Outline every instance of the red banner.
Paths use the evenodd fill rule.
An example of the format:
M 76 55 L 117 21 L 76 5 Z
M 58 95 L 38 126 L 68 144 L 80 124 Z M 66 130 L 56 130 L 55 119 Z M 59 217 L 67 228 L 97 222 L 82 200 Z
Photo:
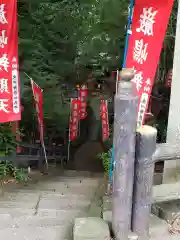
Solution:
M 31 82 L 33 93 L 36 109 L 38 121 L 40 135 L 40 139 L 43 146 L 44 143 L 44 139 L 43 128 L 43 93 L 42 93 L 43 91 L 32 79 Z
M 71 102 L 71 113 L 69 127 L 69 141 L 72 141 L 76 139 L 78 135 L 78 129 L 79 125 L 80 113 L 81 101 L 78 99 L 72 99 Z
M 18 54 L 18 41 L 17 18 L 17 0 L 1 0 L 0 5 L 0 122 L 7 122 L 16 121 L 21 119 L 20 98 L 20 84 L 19 77 Z
M 82 120 L 86 118 L 87 116 L 87 110 L 86 112 L 87 105 L 86 98 L 87 100 L 87 95 L 88 93 L 87 88 L 86 86 L 82 86 L 82 88 L 77 91 L 79 91 L 79 95 L 78 98 L 79 99 L 81 103 L 80 108 L 80 119 Z
M 109 137 L 109 127 L 108 112 L 107 101 L 103 100 L 101 100 L 100 109 L 101 118 L 102 124 L 102 137 L 103 141 L 106 141 Z
M 172 75 L 173 69 L 170 69 L 168 72 L 168 73 L 166 77 L 166 88 L 170 88 L 171 87 L 172 79 Z
M 129 42 L 128 50 L 126 68 L 133 68 L 135 72 L 135 76 L 133 80 L 136 84 L 137 92 L 140 97 L 138 109 L 138 117 L 137 124 L 139 128 L 144 122 L 145 113 L 147 109 L 152 88 L 154 82 L 154 78 L 163 42 L 167 26 L 173 3 L 173 0 L 150 0 L 136 0 L 135 3 L 131 29 L 132 31 L 132 35 L 130 35 Z

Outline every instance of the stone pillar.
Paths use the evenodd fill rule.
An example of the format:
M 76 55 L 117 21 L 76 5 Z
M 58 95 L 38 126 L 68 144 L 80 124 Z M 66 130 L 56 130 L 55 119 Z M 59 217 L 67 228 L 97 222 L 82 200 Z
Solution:
M 157 130 L 150 126 L 143 126 L 137 130 L 136 141 L 136 147 L 135 170 L 134 185 L 133 200 L 132 223 L 132 231 L 137 233 L 139 240 L 149 240 L 150 211 L 151 211 L 152 190 L 154 171 L 154 163 L 152 157 L 156 149 L 156 144 Z
M 113 198 L 112 225 L 113 231 L 115 235 L 115 239 L 120 240 L 127 240 L 131 225 L 132 198 L 134 173 L 135 143 L 136 120 L 137 118 L 137 110 L 138 98 L 136 92 L 136 86 L 131 80 L 134 76 L 134 71 L 131 69 L 123 69 L 120 75 L 120 81 L 118 87 L 119 88 L 115 97 L 115 105 L 114 128 L 114 137 L 113 141 L 114 145 L 114 161 L 115 159 L 113 186 Z
M 169 113 L 168 125 L 167 134 L 167 143 L 174 144 L 179 148 L 180 146 L 180 101 L 179 97 L 180 93 L 179 94 L 180 80 L 180 50 L 180 0 L 178 4 L 177 25 L 176 29 L 175 50 L 174 56 L 173 71 L 172 82 L 171 91 L 171 95 Z M 173 180 L 180 171 L 180 162 L 179 160 L 176 160 L 172 161 L 166 161 L 164 167 L 164 171 L 163 182 L 166 183 Z

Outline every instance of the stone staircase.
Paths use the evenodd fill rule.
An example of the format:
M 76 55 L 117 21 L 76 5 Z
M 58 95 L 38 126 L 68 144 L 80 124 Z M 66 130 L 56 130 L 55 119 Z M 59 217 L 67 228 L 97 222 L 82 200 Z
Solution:
M 99 201 L 100 187 L 103 179 L 101 175 L 94 175 L 87 172 L 65 171 L 63 175 L 54 177 L 45 181 L 41 181 L 35 184 L 31 184 L 28 186 L 22 188 L 18 188 L 13 191 L 5 191 L 3 196 L 0 199 L 0 239 L 27 240 L 68 240 L 72 239 L 73 226 L 75 218 L 80 217 L 85 217 L 89 215 L 91 207 L 94 203 Z

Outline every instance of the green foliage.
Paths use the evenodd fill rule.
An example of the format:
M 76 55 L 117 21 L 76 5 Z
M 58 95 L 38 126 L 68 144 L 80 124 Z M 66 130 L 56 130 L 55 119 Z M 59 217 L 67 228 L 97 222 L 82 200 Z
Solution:
M 76 82 L 85 82 L 89 70 L 86 66 L 90 66 L 95 75 L 102 74 L 104 69 L 109 68 L 115 69 L 121 65 L 121 60 L 123 55 L 124 37 L 124 27 L 127 21 L 127 10 L 128 2 L 124 0 L 102 0 L 52 1 L 18 0 L 18 6 L 19 28 L 19 52 L 21 85 L 23 102 L 25 106 L 25 110 L 28 116 L 24 116 L 22 123 L 25 129 L 32 130 L 32 125 L 34 112 L 32 110 L 32 93 L 29 79 L 25 76 L 24 72 L 28 73 L 38 84 L 44 91 L 44 107 L 45 125 L 55 124 L 57 128 L 66 128 L 68 123 L 69 111 L 69 89 L 72 89 Z
M 84 39 L 80 42 L 79 46 L 79 64 L 88 64 L 93 66 L 93 70 L 97 75 L 97 68 L 102 75 L 104 69 L 115 69 L 120 67 L 122 59 L 123 54 L 124 42 L 125 30 L 125 26 L 127 22 L 127 14 L 128 2 L 123 0 L 119 1 L 115 0 L 109 0 L 105 1 L 99 0 L 94 2 L 94 4 L 89 6 L 89 10 L 85 20 L 83 23 L 87 32 L 84 35 Z
M 5 124 L 0 124 L 0 155 L 7 155 L 11 153 L 15 150 L 17 145 L 15 136 L 14 135 L 12 132 L 11 125 L 8 123 L 3 123 Z
M 0 164 L 0 177 L 3 178 L 9 176 L 14 178 L 19 181 L 25 181 L 25 176 L 24 171 L 23 169 L 19 169 L 13 166 L 11 162 L 7 161 L 1 161 Z
M 12 132 L 12 127 L 10 123 L 3 123 L 5 124 L 0 124 L 0 155 L 1 157 L 6 156 L 10 154 L 15 151 L 16 151 L 17 143 L 16 138 Z M 8 161 L 0 161 L 0 177 L 3 178 L 9 176 L 14 177 L 16 180 L 23 181 L 25 180 L 25 175 L 23 169 L 19 169 L 15 167 L 14 167 L 12 163 Z M 18 134 L 20 134 L 19 132 Z
M 173 66 L 174 50 L 175 42 L 176 30 L 177 14 L 178 4 L 178 0 L 174 0 L 174 4 L 173 7 L 169 21 L 168 27 L 167 29 L 161 54 L 158 69 L 157 67 L 157 72 L 156 79 L 159 81 L 164 82 L 169 69 L 171 69 Z
M 100 161 L 101 159 L 103 163 L 104 171 L 105 176 L 108 176 L 109 169 L 110 167 L 111 155 L 111 151 L 109 150 L 108 152 L 104 152 L 99 155 Z
M 17 168 L 14 167 L 13 170 L 13 174 L 12 175 L 16 180 L 21 181 L 25 181 L 26 179 L 24 171 L 24 169 L 20 168 L 21 169 Z

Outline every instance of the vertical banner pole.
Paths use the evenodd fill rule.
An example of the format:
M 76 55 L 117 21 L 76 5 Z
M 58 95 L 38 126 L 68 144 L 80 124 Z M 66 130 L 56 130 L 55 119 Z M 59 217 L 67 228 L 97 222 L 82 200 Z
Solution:
M 107 193 L 110 194 L 112 179 L 113 173 L 114 159 L 114 150 L 112 147 L 111 152 L 110 166 L 109 171 L 108 182 Z
M 43 96 L 43 94 L 42 96 L 43 90 L 31 79 L 33 78 L 31 78 L 24 72 L 26 76 L 30 79 L 33 93 L 34 98 L 36 107 L 36 109 L 38 120 L 40 135 L 40 139 L 44 154 L 47 170 L 49 168 L 48 163 L 48 162 L 45 146 L 44 142 L 44 138 L 43 121 L 43 99 L 42 101 Z M 35 88 L 36 90 L 36 92 L 35 93 Z M 36 88 L 35 87 L 33 86 L 36 86 Z M 41 101 L 38 100 L 40 100 L 41 98 Z M 38 95 L 38 99 L 37 98 Z
M 132 16 L 133 14 L 134 0 L 130 0 L 130 10 L 128 18 L 127 32 L 126 36 L 125 45 L 124 52 L 123 67 L 124 69 L 126 66 L 126 61 L 128 49 L 129 37 L 131 33 L 131 29 L 130 31 L 131 26 Z
M 114 150 L 115 152 L 114 147 L 114 143 L 113 143 L 111 151 L 110 167 L 109 171 L 108 186 L 107 193 L 110 194 L 110 186 L 112 182 L 113 175 L 114 161 Z M 117 70 L 116 73 L 116 90 L 115 94 L 118 94 L 118 88 L 119 74 L 119 70 Z
M 42 141 L 42 145 L 44 153 L 46 165 L 47 169 L 49 168 L 47 156 L 44 142 L 44 138 Z
M 70 138 L 68 141 L 68 162 L 70 158 Z
M 116 75 L 116 93 L 115 91 L 116 95 L 118 90 L 118 86 L 119 74 L 119 70 L 117 70 Z
M 112 177 L 113 165 L 112 150 L 111 153 L 111 157 L 109 171 L 108 178 L 107 191 L 108 195 L 110 193 L 110 189 Z M 106 102 L 107 116 L 107 122 L 108 126 L 109 126 L 109 116 L 108 106 L 108 102 L 106 99 L 105 104 Z M 109 132 L 110 131 L 109 127 L 108 128 Z
M 79 132 L 79 138 L 81 133 L 81 129 L 80 129 L 81 126 L 80 126 L 80 120 L 81 120 L 80 116 L 79 116 L 79 122 L 78 125 L 79 125 L 79 130 L 78 131 Z M 81 101 L 81 99 L 80 99 L 80 89 L 78 89 L 78 98 Z M 80 115 L 80 114 L 79 114 Z
M 72 108 L 71 110 L 72 101 L 72 97 L 70 103 L 70 108 L 69 121 L 69 132 L 68 136 L 69 134 L 68 139 L 68 150 L 67 148 L 68 152 L 68 162 L 70 159 L 70 142 L 71 144 L 70 137 L 70 126 L 71 116 L 71 112 Z
M 80 125 L 80 119 L 78 124 L 79 126 L 79 138 L 81 133 Z

